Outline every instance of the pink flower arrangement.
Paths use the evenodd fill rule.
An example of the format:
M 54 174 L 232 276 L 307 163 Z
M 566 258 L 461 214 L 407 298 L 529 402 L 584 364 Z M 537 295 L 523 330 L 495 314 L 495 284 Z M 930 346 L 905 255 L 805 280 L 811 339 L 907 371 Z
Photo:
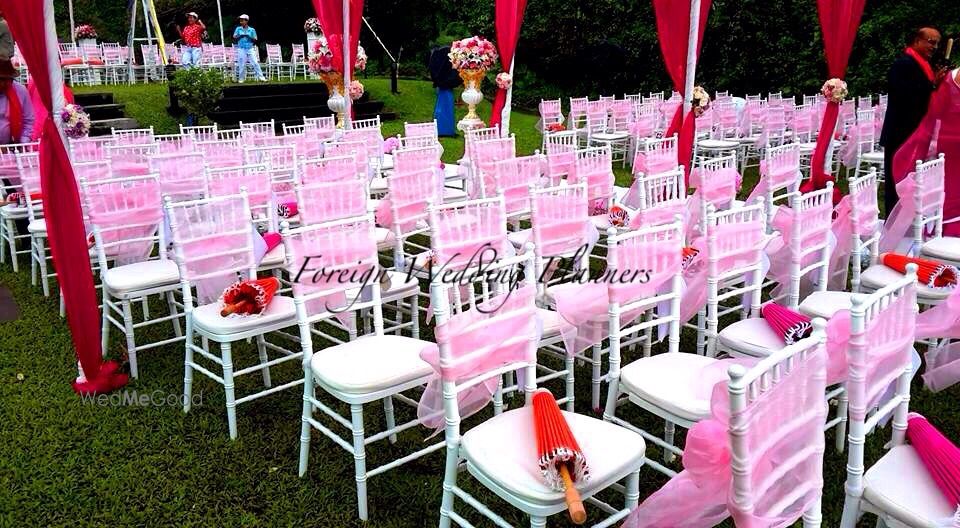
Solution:
M 316 74 L 327 73 L 333 70 L 333 56 L 328 44 L 326 38 L 321 36 L 318 40 L 314 42 L 313 47 L 308 57 L 308 67 L 311 72 Z
M 357 80 L 352 80 L 350 83 L 349 90 L 348 90 L 351 100 L 358 100 L 364 94 L 365 90 L 363 85 Z
M 306 19 L 304 25 L 304 29 L 305 33 L 323 33 L 318 19 L 314 17 Z
M 64 134 L 68 137 L 74 139 L 86 137 L 89 133 L 91 125 L 89 115 L 84 111 L 82 107 L 76 104 L 67 104 L 60 113 Z
M 368 58 L 363 47 L 358 45 L 355 62 L 355 69 L 362 71 L 366 70 L 367 62 Z
M 392 136 L 384 139 L 383 150 L 384 154 L 391 154 L 394 150 L 400 146 L 400 140 L 396 137 Z
M 825 82 L 821 90 L 821 94 L 830 102 L 840 104 L 847 97 L 848 93 L 847 84 L 842 80 L 838 78 L 834 78 Z
M 494 45 L 489 41 L 479 36 L 475 36 L 453 42 L 448 56 L 454 69 L 459 70 L 488 70 L 495 64 L 498 58 L 498 53 Z
M 98 37 L 97 33 L 95 29 L 92 25 L 88 24 L 80 24 L 75 28 L 74 33 L 75 38 L 82 39 L 95 39 Z
M 500 72 L 496 77 L 496 84 L 499 88 L 504 90 L 508 90 L 512 85 L 513 80 L 511 74 L 504 72 Z

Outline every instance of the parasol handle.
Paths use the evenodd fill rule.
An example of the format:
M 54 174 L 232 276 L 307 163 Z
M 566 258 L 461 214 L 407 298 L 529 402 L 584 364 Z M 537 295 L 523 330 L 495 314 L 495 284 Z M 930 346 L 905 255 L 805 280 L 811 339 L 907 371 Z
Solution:
M 242 310 L 249 301 L 242 300 L 240 302 L 234 303 L 225 304 L 224 308 L 221 311 L 221 316 L 224 317 Z
M 564 463 L 559 465 L 559 473 L 563 480 L 565 491 L 565 499 L 570 517 L 574 524 L 581 525 L 586 521 L 586 512 L 579 492 L 575 487 L 573 483 L 568 464 Z

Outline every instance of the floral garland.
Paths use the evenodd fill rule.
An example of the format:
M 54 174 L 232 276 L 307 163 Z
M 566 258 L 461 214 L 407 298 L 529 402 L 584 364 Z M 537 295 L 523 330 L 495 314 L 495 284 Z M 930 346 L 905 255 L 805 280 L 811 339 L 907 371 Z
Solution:
M 74 139 L 86 137 L 90 133 L 91 122 L 88 114 L 84 111 L 82 107 L 76 104 L 67 104 L 60 113 L 64 134 L 69 138 Z
M 304 29 L 305 33 L 322 33 L 322 31 L 319 20 L 314 17 L 306 19 L 304 25 Z
M 308 58 L 308 68 L 311 73 L 318 74 L 333 72 L 333 55 L 328 42 L 324 36 L 320 36 L 314 43 Z M 358 45 L 355 63 L 355 69 L 362 71 L 366 68 L 368 58 L 363 47 Z
M 825 82 L 821 90 L 821 93 L 828 102 L 841 104 L 848 95 L 848 90 L 846 82 L 838 78 L 833 78 Z
M 504 90 L 508 90 L 512 86 L 513 80 L 511 74 L 504 72 L 500 72 L 496 77 L 496 84 L 500 89 Z
M 98 38 L 97 32 L 93 26 L 89 24 L 82 24 L 75 27 L 74 34 L 75 38 L 82 39 L 94 39 Z
M 351 80 L 348 92 L 352 100 L 357 100 L 362 97 L 365 91 L 364 87 L 360 81 L 356 80 Z
M 709 109 L 711 102 L 708 92 L 701 86 L 695 86 L 693 90 L 692 99 L 692 103 L 695 115 L 700 116 Z
M 454 69 L 459 70 L 489 70 L 496 62 L 499 56 L 495 46 L 489 41 L 479 36 L 474 36 L 453 42 L 448 56 Z

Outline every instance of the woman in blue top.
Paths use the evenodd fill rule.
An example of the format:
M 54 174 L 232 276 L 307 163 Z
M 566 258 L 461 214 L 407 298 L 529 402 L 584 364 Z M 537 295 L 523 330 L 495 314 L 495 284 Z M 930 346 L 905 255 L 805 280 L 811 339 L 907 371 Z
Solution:
M 256 30 L 248 25 L 249 21 L 249 16 L 243 13 L 238 20 L 240 25 L 235 30 L 233 34 L 233 40 L 235 44 L 238 71 L 237 76 L 240 83 L 245 82 L 246 72 L 246 62 L 250 62 L 259 81 L 266 81 L 259 64 L 256 49 L 258 39 Z

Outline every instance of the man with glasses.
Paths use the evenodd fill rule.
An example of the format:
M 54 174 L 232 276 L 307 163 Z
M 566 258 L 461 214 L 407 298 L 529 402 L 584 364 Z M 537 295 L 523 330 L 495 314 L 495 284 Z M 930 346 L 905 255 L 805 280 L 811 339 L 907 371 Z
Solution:
M 896 185 L 897 180 L 901 179 L 906 175 L 894 175 L 892 171 L 894 154 L 912 134 L 926 114 L 931 95 L 946 73 L 945 68 L 935 71 L 931 62 L 940 44 L 941 34 L 937 29 L 928 26 L 919 28 L 909 35 L 904 53 L 894 62 L 888 75 L 888 101 L 879 143 L 884 148 L 885 200 L 887 215 L 897 202 Z

